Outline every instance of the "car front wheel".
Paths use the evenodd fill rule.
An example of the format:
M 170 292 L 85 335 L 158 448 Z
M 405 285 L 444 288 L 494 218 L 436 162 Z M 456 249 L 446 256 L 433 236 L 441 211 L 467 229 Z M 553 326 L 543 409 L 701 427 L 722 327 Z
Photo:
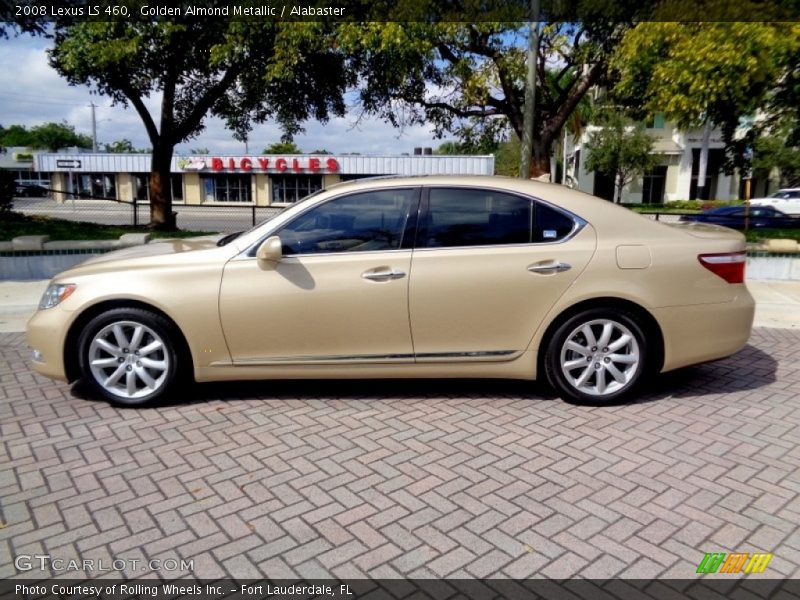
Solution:
M 649 349 L 641 324 L 635 315 L 624 310 L 604 309 L 589 309 L 572 316 L 558 327 L 551 338 L 545 357 L 545 368 L 548 381 L 565 400 L 579 404 L 602 405 L 617 403 L 629 398 L 641 384 L 650 366 Z
M 133 308 L 121 308 L 107 311 L 93 318 L 84 329 L 78 341 L 79 363 L 84 380 L 97 394 L 115 404 L 127 406 L 142 406 L 164 398 L 174 387 L 181 364 L 175 341 L 177 338 L 170 323 L 160 316 L 145 310 Z

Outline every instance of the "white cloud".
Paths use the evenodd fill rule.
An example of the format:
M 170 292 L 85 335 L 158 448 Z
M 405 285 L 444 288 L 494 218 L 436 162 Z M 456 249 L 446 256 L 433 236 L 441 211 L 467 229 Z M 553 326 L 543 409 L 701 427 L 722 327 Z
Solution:
M 8 39 L 0 39 L 0 124 L 7 126 L 14 124 L 33 126 L 44 122 L 65 120 L 81 133 L 91 136 L 91 102 L 96 103 L 97 135 L 99 145 L 124 138 L 130 139 L 136 147 L 151 147 L 139 115 L 130 107 L 112 106 L 108 98 L 91 94 L 87 86 L 70 86 L 48 65 L 46 52 L 48 40 L 21 36 Z M 346 117 L 332 119 L 325 125 L 312 120 L 305 124 L 305 133 L 296 136 L 295 141 L 303 150 L 325 149 L 333 153 L 355 152 L 366 154 L 388 154 L 411 153 L 416 146 L 435 147 L 442 141 L 434 139 L 431 126 L 409 127 L 401 131 L 375 118 L 364 118 L 357 123 L 357 114 L 351 110 Z M 201 135 L 178 146 L 177 152 L 188 153 L 191 148 L 206 147 L 214 153 L 244 153 L 244 143 L 235 141 L 220 119 L 206 119 L 206 128 Z M 280 139 L 281 131 L 273 122 L 255 127 L 250 136 L 249 151 L 257 154 L 267 145 Z M 158 115 L 160 95 L 147 99 L 152 114 Z

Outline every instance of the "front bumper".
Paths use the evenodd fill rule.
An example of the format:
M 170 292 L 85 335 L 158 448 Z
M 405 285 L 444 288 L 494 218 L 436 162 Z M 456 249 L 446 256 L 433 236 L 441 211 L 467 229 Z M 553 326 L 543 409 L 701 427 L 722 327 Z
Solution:
M 58 307 L 45 310 L 38 310 L 27 323 L 26 330 L 26 338 L 32 352 L 31 364 L 35 371 L 47 377 L 63 381 L 68 381 L 64 361 L 64 346 L 73 314 Z

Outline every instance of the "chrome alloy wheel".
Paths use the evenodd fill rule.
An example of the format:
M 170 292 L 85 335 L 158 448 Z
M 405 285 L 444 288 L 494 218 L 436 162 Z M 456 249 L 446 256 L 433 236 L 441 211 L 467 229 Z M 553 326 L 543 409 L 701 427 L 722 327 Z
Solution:
M 152 329 L 144 324 L 133 321 L 117 321 L 102 328 L 92 338 L 88 351 L 88 359 L 91 373 L 97 383 L 110 394 L 125 399 L 134 399 L 149 395 L 158 390 L 165 384 L 171 367 L 169 355 L 163 339 Z
M 560 353 L 560 368 L 566 380 L 576 389 L 585 394 L 600 397 L 618 392 L 629 384 L 640 368 L 641 360 L 639 345 L 631 331 L 619 322 L 608 319 L 596 319 L 581 324 L 568 335 Z

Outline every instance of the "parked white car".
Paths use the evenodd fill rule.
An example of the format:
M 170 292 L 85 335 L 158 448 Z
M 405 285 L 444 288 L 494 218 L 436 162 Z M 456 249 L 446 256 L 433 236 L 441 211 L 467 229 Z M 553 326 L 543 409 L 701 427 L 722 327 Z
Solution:
M 785 188 L 777 191 L 765 198 L 755 198 L 750 201 L 751 206 L 771 206 L 778 209 L 787 214 L 792 215 L 800 215 L 800 188 Z

